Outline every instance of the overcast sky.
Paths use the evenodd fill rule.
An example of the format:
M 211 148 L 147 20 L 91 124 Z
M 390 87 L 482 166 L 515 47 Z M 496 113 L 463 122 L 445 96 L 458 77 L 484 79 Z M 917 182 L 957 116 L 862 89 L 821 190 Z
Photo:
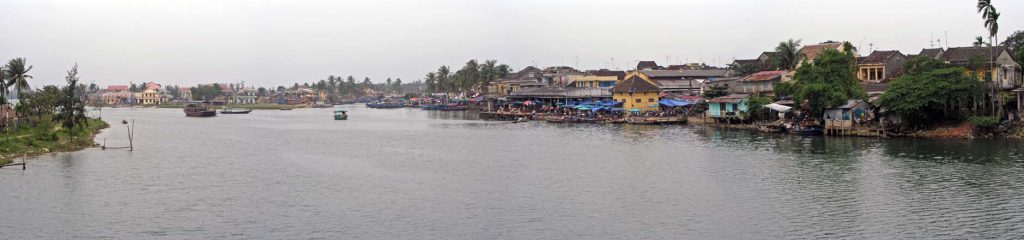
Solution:
M 499 1 L 455 0 L 419 1 L 375 0 L 371 1 L 299 0 L 263 1 L 223 0 L 1 0 L 0 10 L 0 58 L 26 57 L 33 68 L 34 86 L 62 83 L 65 71 L 77 61 L 84 81 L 104 85 L 151 81 L 166 84 L 193 85 L 198 83 L 246 81 L 247 85 L 274 86 L 325 79 L 329 75 L 368 77 L 378 83 L 389 77 L 412 81 L 443 64 L 457 68 L 470 59 L 495 59 L 518 70 L 526 66 L 566 65 L 586 69 L 609 68 L 626 69 L 638 60 L 655 60 L 662 65 L 696 61 L 722 66 L 736 58 L 752 58 L 789 38 L 801 39 L 805 45 L 830 40 L 850 41 L 861 49 L 894 50 L 912 54 L 929 46 L 931 40 L 948 37 L 950 46 L 966 46 L 985 31 L 973 0 L 669 0 L 665 1 L 641 0 L 515 0 Z M 992 0 L 1001 13 L 1001 38 L 1024 26 L 1024 0 Z

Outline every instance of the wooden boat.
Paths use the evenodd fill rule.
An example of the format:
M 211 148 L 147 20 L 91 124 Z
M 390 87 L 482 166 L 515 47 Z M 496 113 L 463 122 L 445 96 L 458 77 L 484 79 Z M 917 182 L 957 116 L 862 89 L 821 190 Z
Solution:
M 187 117 L 211 117 L 216 116 L 217 112 L 209 108 L 205 103 L 197 102 L 189 102 L 184 109 L 184 113 L 185 113 Z
M 221 114 L 247 114 L 251 112 L 252 111 L 251 109 L 241 108 L 225 108 L 220 111 Z
M 780 133 L 784 131 L 785 131 L 785 127 L 780 125 L 760 125 L 762 126 L 758 126 L 758 130 L 762 132 L 771 133 Z
M 462 105 L 458 105 L 451 104 L 444 106 L 444 108 L 440 110 L 445 111 L 464 111 L 468 109 L 468 106 Z
M 824 130 L 820 127 L 814 126 L 799 126 L 787 130 L 788 132 L 792 134 L 805 135 L 822 135 Z
M 334 113 L 334 119 L 337 120 L 347 120 L 348 117 L 347 112 L 346 110 L 335 110 Z

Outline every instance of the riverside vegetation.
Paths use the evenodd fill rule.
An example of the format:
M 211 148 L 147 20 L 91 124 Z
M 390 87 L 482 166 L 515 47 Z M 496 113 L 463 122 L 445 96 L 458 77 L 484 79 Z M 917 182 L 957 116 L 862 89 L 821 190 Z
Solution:
M 32 68 L 24 58 L 14 58 L 0 68 L 3 78 L 0 82 L 0 109 L 3 113 L 2 130 L 0 134 L 0 166 L 11 163 L 11 158 L 36 155 L 56 151 L 72 151 L 95 145 L 92 138 L 99 130 L 109 126 L 100 119 L 86 117 L 85 98 L 86 85 L 79 83 L 77 63 L 68 71 L 65 78 L 67 85 L 62 87 L 48 85 L 38 89 L 31 88 L 29 81 L 34 77 L 29 74 Z M 14 93 L 17 97 L 17 103 L 11 103 L 6 100 Z

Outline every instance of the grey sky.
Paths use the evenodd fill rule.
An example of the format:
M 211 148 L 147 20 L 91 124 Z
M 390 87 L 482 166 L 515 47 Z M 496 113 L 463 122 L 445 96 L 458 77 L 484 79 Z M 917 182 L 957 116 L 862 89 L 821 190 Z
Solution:
M 735 58 L 751 58 L 788 38 L 802 39 L 804 45 L 829 40 L 847 40 L 865 50 L 869 48 L 915 53 L 948 32 L 949 46 L 966 46 L 985 31 L 973 0 L 805 0 L 621 1 L 519 0 L 497 1 L 448 0 L 428 1 L 344 1 L 142 0 L 4 0 L 0 2 L 0 58 L 26 57 L 34 67 L 35 85 L 62 83 L 65 70 L 78 61 L 84 81 L 102 85 L 154 81 L 165 84 L 193 85 L 197 83 L 246 81 L 250 85 L 273 86 L 324 79 L 331 74 L 383 81 L 387 77 L 413 81 L 443 64 L 457 68 L 470 59 L 496 59 L 518 70 L 525 66 L 578 65 L 583 69 L 625 68 L 640 59 L 655 60 L 659 63 L 702 62 L 721 66 Z M 994 0 L 994 5 L 1002 12 L 1000 38 L 1024 27 L 1024 1 Z

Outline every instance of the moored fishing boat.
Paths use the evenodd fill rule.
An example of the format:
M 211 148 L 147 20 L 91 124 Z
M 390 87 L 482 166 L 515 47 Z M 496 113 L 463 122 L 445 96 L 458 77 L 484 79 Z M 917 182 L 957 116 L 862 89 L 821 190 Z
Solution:
M 334 119 L 337 120 L 347 120 L 348 117 L 347 112 L 346 110 L 335 110 L 334 113 Z
M 216 116 L 217 112 L 209 108 L 206 103 L 200 102 L 189 102 L 184 109 L 184 113 L 185 113 L 187 117 L 211 117 Z
M 221 110 L 220 113 L 225 114 L 247 114 L 251 112 L 252 110 L 253 109 L 239 108 L 225 108 Z

